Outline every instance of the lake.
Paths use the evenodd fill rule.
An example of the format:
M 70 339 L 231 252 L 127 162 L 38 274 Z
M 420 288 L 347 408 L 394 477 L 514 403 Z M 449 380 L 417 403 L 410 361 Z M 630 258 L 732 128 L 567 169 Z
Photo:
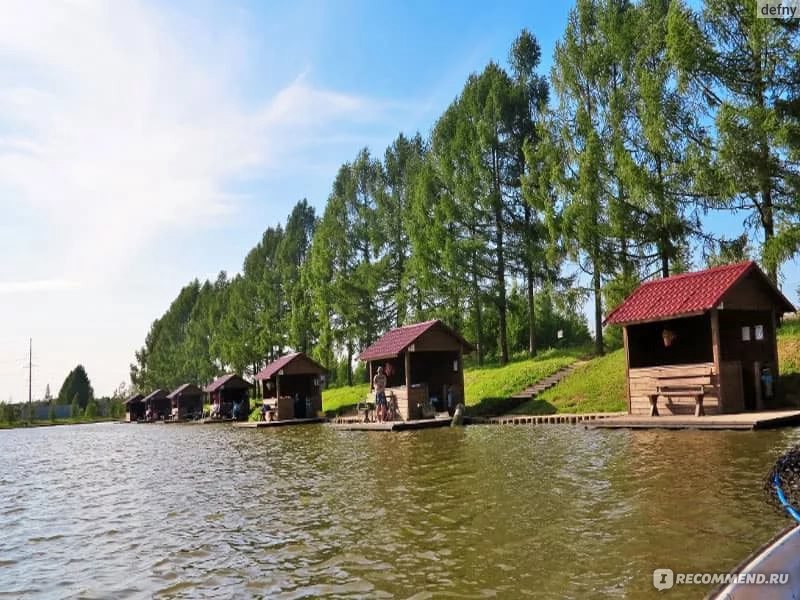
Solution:
M 346 598 L 520 598 L 651 597 L 653 568 L 695 572 L 729 570 L 789 522 L 765 502 L 760 483 L 776 457 L 800 438 L 800 432 L 596 431 L 568 425 L 529 427 L 475 427 L 402 433 L 342 432 L 321 425 L 265 430 L 240 430 L 227 426 L 102 424 L 0 431 L 0 598 L 307 598 L 323 596 Z M 699 597 L 709 589 L 697 585 L 664 592 L 669 598 Z

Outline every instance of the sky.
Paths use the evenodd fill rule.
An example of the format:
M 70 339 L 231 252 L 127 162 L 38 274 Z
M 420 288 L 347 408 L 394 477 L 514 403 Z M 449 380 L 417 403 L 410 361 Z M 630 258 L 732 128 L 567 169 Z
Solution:
M 513 40 L 523 27 L 533 31 L 543 48 L 542 72 L 549 72 L 554 44 L 564 30 L 570 3 L 509 0 L 502 3 L 325 1 L 263 2 L 134 2 L 126 0 L 4 0 L 0 31 L 0 359 L 0 401 L 28 399 L 28 340 L 33 339 L 33 397 L 42 397 L 47 384 L 55 395 L 69 370 L 83 363 L 98 395 L 109 394 L 129 377 L 129 367 L 151 324 L 191 278 L 213 278 L 221 270 L 235 273 L 266 227 L 283 222 L 294 204 L 303 197 L 322 210 L 338 167 L 366 146 L 379 156 L 399 132 L 428 134 L 436 119 L 459 92 L 467 76 L 493 60 L 504 63 Z M 794 264 L 783 270 L 790 299 L 796 300 L 798 272 Z M 713 228 L 738 227 L 739 218 L 714 221 Z

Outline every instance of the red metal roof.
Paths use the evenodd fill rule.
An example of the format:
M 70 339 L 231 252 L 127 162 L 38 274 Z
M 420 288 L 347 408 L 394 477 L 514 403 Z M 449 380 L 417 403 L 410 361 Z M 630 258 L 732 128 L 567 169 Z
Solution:
M 177 388 L 173 391 L 166 397 L 173 399 L 188 392 L 192 395 L 197 395 L 202 394 L 202 390 L 194 384 L 190 383 L 186 383 Z
M 208 385 L 204 390 L 206 392 L 214 392 L 221 388 L 226 387 L 229 382 L 239 384 L 231 387 L 236 388 L 252 387 L 251 383 L 245 380 L 236 373 L 232 373 L 221 376 Z
M 275 374 L 297 358 L 303 356 L 308 362 L 317 367 L 315 370 L 309 370 L 309 374 L 325 373 L 326 369 L 302 352 L 296 352 L 281 357 L 264 367 L 255 377 L 256 380 L 266 380 L 272 378 Z
M 155 390 L 141 400 L 146 403 L 154 400 L 163 399 L 167 397 L 167 391 L 160 388 Z
M 389 331 L 361 353 L 359 359 L 363 361 L 392 357 L 397 355 L 404 350 L 427 331 L 435 327 L 441 328 L 461 342 L 467 351 L 472 351 L 472 345 L 467 342 L 456 332 L 437 319 L 420 323 L 412 324 L 396 328 Z
M 607 316 L 604 324 L 618 324 L 657 320 L 684 315 L 703 313 L 717 306 L 726 292 L 751 271 L 757 272 L 769 286 L 786 312 L 794 311 L 794 307 L 769 280 L 753 261 L 748 261 L 690 273 L 686 273 L 643 283 L 620 305 Z

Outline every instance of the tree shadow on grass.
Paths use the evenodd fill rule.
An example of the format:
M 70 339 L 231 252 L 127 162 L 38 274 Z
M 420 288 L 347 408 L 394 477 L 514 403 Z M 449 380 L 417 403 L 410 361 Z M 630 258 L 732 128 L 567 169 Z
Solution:
M 553 414 L 557 412 L 556 407 L 548 402 L 543 400 L 522 400 L 507 398 L 484 398 L 478 403 L 473 405 L 467 406 L 465 412 L 466 416 L 475 417 L 490 417 L 508 414 L 544 415 L 549 414 Z M 524 405 L 524 411 L 521 410 Z

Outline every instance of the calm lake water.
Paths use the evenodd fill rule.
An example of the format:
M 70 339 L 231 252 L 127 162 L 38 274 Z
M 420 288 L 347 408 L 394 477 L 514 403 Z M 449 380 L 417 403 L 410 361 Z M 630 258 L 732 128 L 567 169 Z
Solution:
M 268 430 L 240 430 L 223 426 L 175 426 L 103 424 L 0 432 L 0 598 L 307 598 L 320 596 L 387 598 L 652 597 L 652 570 L 666 566 L 678 571 L 727 571 L 789 522 L 765 504 L 760 481 L 779 453 L 800 439 L 800 430 L 749 433 L 733 432 L 594 431 L 572 426 L 476 427 L 395 434 L 335 431 L 322 425 Z M 708 589 L 694 586 L 660 593 L 663 598 L 699 597 Z

